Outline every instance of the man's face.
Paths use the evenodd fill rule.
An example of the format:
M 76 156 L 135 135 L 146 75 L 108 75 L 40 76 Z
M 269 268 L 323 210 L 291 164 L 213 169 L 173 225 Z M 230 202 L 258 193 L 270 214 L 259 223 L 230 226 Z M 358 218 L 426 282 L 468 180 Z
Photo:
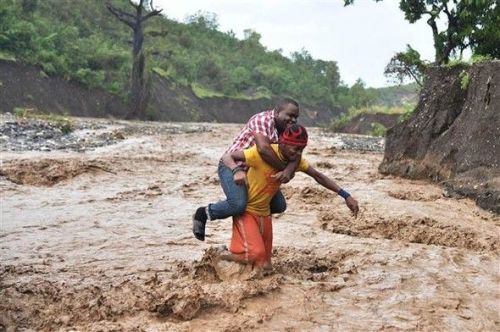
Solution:
M 292 145 L 284 144 L 280 144 L 282 155 L 289 161 L 294 161 L 301 157 L 303 151 L 305 147 L 300 147 Z
M 288 126 L 297 122 L 297 119 L 299 115 L 299 108 L 296 106 L 292 104 L 286 104 L 282 110 L 277 114 L 276 121 L 276 126 L 279 132 L 283 132 Z

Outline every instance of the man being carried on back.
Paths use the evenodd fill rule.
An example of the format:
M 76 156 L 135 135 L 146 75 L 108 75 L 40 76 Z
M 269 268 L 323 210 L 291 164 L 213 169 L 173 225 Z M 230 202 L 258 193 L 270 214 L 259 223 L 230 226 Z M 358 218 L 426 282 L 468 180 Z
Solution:
M 257 150 L 265 162 L 279 171 L 275 178 L 281 183 L 286 183 L 293 177 L 298 165 L 297 161 L 286 163 L 278 157 L 269 144 L 278 142 L 278 138 L 289 125 L 296 123 L 299 115 L 299 104 L 294 100 L 286 97 L 273 109 L 256 114 L 250 119 L 237 136 L 230 147 L 225 153 L 243 150 L 255 145 Z M 243 214 L 247 204 L 247 192 L 246 187 L 235 184 L 232 171 L 220 161 L 218 168 L 218 174 L 222 188 L 226 196 L 226 200 L 200 207 L 196 211 L 193 217 L 193 233 L 197 239 L 203 241 L 205 237 L 205 228 L 207 220 L 215 220 Z M 286 201 L 282 193 L 278 190 L 270 202 L 271 213 L 283 213 L 286 209 Z M 237 162 L 240 168 L 246 171 L 246 165 L 242 162 Z
M 220 258 L 247 264 L 252 264 L 258 271 L 271 267 L 272 241 L 272 227 L 270 203 L 274 196 L 279 191 L 281 183 L 275 178 L 279 171 L 264 161 L 256 146 L 247 149 L 227 152 L 222 158 L 223 164 L 232 171 L 234 184 L 248 191 L 248 201 L 244 214 L 233 216 L 232 237 L 228 254 L 223 254 Z M 285 163 L 294 163 L 298 165 L 297 170 L 305 173 L 315 179 L 317 183 L 343 197 L 347 206 L 356 217 L 359 210 L 358 203 L 351 195 L 341 188 L 332 180 L 311 166 L 302 156 L 302 152 L 307 144 L 308 136 L 305 128 L 294 123 L 286 129 L 280 138 L 279 144 L 271 144 L 271 147 L 281 161 Z M 244 161 L 248 168 L 248 173 L 237 163 Z

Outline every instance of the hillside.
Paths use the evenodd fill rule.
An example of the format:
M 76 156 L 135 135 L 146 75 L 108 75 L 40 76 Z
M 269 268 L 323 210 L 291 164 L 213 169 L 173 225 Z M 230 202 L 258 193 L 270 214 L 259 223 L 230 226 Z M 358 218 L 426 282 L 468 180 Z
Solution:
M 12 112 L 26 109 L 44 113 L 68 114 L 76 116 L 91 117 L 105 117 L 122 118 L 126 117 L 126 105 L 120 97 L 106 92 L 98 88 L 90 88 L 78 82 L 68 81 L 60 77 L 47 77 L 40 74 L 40 68 L 36 66 L 0 60 L 0 101 L 0 112 Z M 161 121 L 179 121 L 190 122 L 195 121 L 243 123 L 255 113 L 272 107 L 276 101 L 268 98 L 248 99 L 217 96 L 199 98 L 191 88 L 180 85 L 167 78 L 154 74 L 152 78 L 150 107 L 142 119 Z M 316 125 L 327 122 L 330 118 L 339 114 L 340 109 L 334 108 L 322 108 L 301 103 L 301 111 L 300 122 L 307 126 Z
M 148 76 L 150 84 L 156 84 L 152 89 L 158 91 L 155 77 L 160 77 L 179 88 L 192 91 L 197 98 L 216 97 L 227 98 L 232 101 L 241 100 L 243 104 L 252 103 L 247 100 L 274 100 L 280 96 L 292 96 L 316 112 L 325 112 L 319 117 L 326 119 L 344 109 L 363 103 L 376 103 L 397 104 L 403 97 L 396 93 L 379 92 L 359 84 L 350 88 L 342 82 L 336 62 L 315 59 L 305 50 L 286 56 L 278 51 L 269 51 L 261 44 L 258 32 L 248 30 L 245 39 L 239 40 L 231 33 L 220 32 L 215 18 L 209 14 L 197 14 L 189 18 L 185 24 L 173 21 L 163 16 L 151 19 L 145 27 L 145 50 Z M 105 7 L 105 3 L 86 0 L 76 2 L 67 0 L 23 1 L 5 0 L 0 3 L 0 59 L 8 59 L 21 65 L 25 63 L 40 66 L 37 76 L 60 78 L 68 81 L 80 83 L 89 88 L 100 88 L 124 100 L 128 90 L 128 81 L 131 65 L 131 32 L 129 28 L 114 18 Z M 160 116 L 164 106 L 157 101 L 163 97 L 157 94 L 149 111 L 143 118 L 162 120 L 176 118 Z M 132 9 L 125 0 L 113 0 L 112 4 L 128 12 Z M 83 114 L 74 110 L 69 109 L 71 114 Z

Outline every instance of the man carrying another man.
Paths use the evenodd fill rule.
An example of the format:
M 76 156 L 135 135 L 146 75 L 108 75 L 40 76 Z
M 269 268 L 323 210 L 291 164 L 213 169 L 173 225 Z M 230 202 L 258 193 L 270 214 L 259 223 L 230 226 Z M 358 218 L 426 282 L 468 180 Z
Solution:
M 222 163 L 233 173 L 233 182 L 248 191 L 248 198 L 246 208 L 243 214 L 233 216 L 232 237 L 228 254 L 220 256 L 224 259 L 252 265 L 258 270 L 262 270 L 271 267 L 272 241 L 272 223 L 270 203 L 280 188 L 281 182 L 275 178 L 279 171 L 264 160 L 257 147 L 253 146 L 247 149 L 227 152 L 222 158 Z M 356 217 L 359 210 L 358 203 L 351 195 L 341 188 L 332 180 L 311 166 L 302 156 L 302 151 L 307 146 L 308 135 L 305 128 L 297 124 L 292 124 L 285 129 L 279 140 L 279 144 L 271 144 L 271 148 L 282 163 L 288 164 L 293 163 L 297 165 L 297 170 L 305 173 L 315 179 L 317 183 L 343 197 L 347 206 Z M 245 162 L 248 170 L 243 169 L 238 162 Z
M 234 140 L 232 145 L 225 153 L 243 150 L 255 145 L 263 160 L 279 172 L 276 177 L 279 182 L 286 183 L 293 177 L 298 165 L 298 161 L 287 163 L 281 161 L 269 144 L 278 143 L 279 137 L 289 125 L 296 123 L 299 115 L 299 104 L 294 100 L 286 97 L 273 109 L 256 114 L 249 120 Z M 222 188 L 226 196 L 226 200 L 200 207 L 196 211 L 193 217 L 193 233 L 197 239 L 203 241 L 205 237 L 205 229 L 207 220 L 215 220 L 243 214 L 246 208 L 248 196 L 246 187 L 235 184 L 232 171 L 220 161 L 218 168 L 218 174 Z M 271 213 L 283 213 L 286 209 L 286 202 L 282 193 L 278 190 L 270 202 Z M 244 162 L 238 162 L 238 166 L 246 170 Z

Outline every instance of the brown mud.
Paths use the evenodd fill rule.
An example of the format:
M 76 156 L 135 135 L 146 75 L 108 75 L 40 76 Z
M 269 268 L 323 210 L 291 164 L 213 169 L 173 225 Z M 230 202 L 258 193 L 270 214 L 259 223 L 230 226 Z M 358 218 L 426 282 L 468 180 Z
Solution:
M 132 135 L 116 144 L 85 152 L 3 152 L 1 166 L 2 218 L 0 226 L 0 329 L 113 331 L 118 330 L 197 331 L 246 331 L 250 330 L 297 331 L 348 330 L 491 331 L 500 329 L 500 257 L 499 253 L 500 223 L 498 216 L 477 207 L 472 200 L 451 198 L 437 184 L 380 175 L 377 168 L 383 157 L 381 153 L 338 150 L 331 137 L 316 129 L 310 129 L 311 142 L 305 153 L 310 162 L 351 192 L 360 201 L 361 213 L 355 220 L 340 199 L 303 174 L 299 174 L 282 189 L 288 201 L 288 212 L 274 217 L 274 244 L 273 271 L 263 276 L 256 275 L 236 264 L 219 261 L 216 248 L 229 243 L 231 228 L 230 220 L 208 222 L 206 242 L 198 242 L 191 234 L 191 216 L 196 207 L 224 197 L 215 172 L 218 160 L 240 125 L 203 124 L 205 130 L 153 135 Z

